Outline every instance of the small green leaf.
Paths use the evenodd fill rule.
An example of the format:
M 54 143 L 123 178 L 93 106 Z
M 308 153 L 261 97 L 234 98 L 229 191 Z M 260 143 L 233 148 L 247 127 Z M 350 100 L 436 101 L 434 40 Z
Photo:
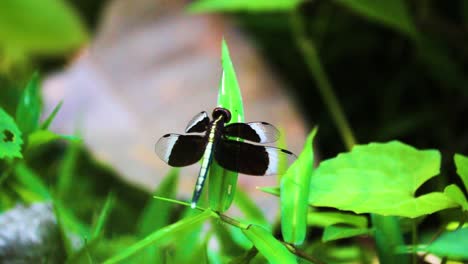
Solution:
M 139 218 L 137 226 L 138 230 L 138 234 L 141 236 L 145 236 L 169 224 L 170 219 L 171 204 L 165 201 L 158 200 L 151 197 Z M 175 198 L 178 183 L 179 175 L 179 169 L 175 168 L 171 169 L 164 179 L 157 188 L 154 193 L 155 196 L 158 196 L 170 198 Z
M 187 9 L 191 12 L 226 12 L 245 11 L 258 12 L 281 11 L 291 11 L 304 0 L 277 0 L 261 1 L 239 0 L 198 0 L 190 5 Z
M 364 216 L 355 215 L 347 214 L 339 212 L 309 212 L 307 219 L 308 225 L 313 226 L 325 227 L 338 224 L 345 224 L 353 226 L 360 228 L 364 228 L 367 227 L 367 218 Z
M 242 231 L 247 238 L 251 241 L 258 250 L 269 262 L 274 264 L 276 263 L 280 264 L 293 263 L 297 263 L 296 257 L 280 242 L 274 238 L 270 232 L 260 226 L 255 225 L 251 225 L 246 229 L 242 229 Z
M 21 149 L 21 145 L 23 144 L 22 135 L 21 131 L 20 131 L 12 117 L 10 117 L 0 106 L 0 159 L 9 158 L 22 158 Z
M 56 184 L 57 188 L 58 197 L 62 198 L 67 195 L 69 195 L 73 187 L 73 179 L 81 145 L 81 142 L 70 142 L 70 143 L 64 155 L 64 159 L 60 165 L 58 179 Z
M 465 190 L 468 191 L 468 157 L 466 157 L 460 154 L 455 154 L 454 159 L 455 164 L 457 169 L 457 173 L 460 177 L 465 186 Z
M 73 141 L 78 142 L 81 140 L 79 138 L 74 136 L 60 135 L 48 130 L 38 130 L 36 131 L 31 133 L 28 137 L 28 142 L 26 151 L 33 149 L 60 139 Z
M 59 54 L 64 52 L 68 52 L 79 47 L 87 39 L 85 28 L 77 15 L 65 1 L 49 0 L 43 0 L 39 1 L 31 0 L 3 0 L 0 12 L 0 46 L 12 52 L 21 53 L 48 54 Z
M 30 191 L 34 193 L 42 200 L 50 200 L 51 198 L 50 194 L 48 189 L 39 176 L 33 171 L 27 167 L 25 163 L 21 162 L 21 163 L 16 164 L 15 169 L 16 178 L 21 185 L 25 187 Z
M 336 0 L 334 1 L 356 12 L 364 17 L 390 27 L 410 36 L 413 37 L 417 35 L 417 31 L 411 18 L 408 9 L 404 0 L 381 1 L 367 0 Z
M 218 94 L 218 106 L 230 110 L 232 118 L 229 123 L 244 122 L 244 113 L 241 94 L 236 75 L 229 53 L 228 47 L 225 41 L 223 39 L 222 46 L 222 67 L 223 69 L 220 88 Z M 209 196 L 210 206 L 214 211 L 224 212 L 229 208 L 234 198 L 237 181 L 238 173 L 226 170 L 213 161 L 209 174 Z
M 464 211 L 468 211 L 468 202 L 465 196 L 462 191 L 457 185 L 453 184 L 451 184 L 444 189 L 444 194 L 457 203 L 461 206 Z
M 468 260 L 468 252 L 467 248 L 468 242 L 468 228 L 462 228 L 457 230 L 443 233 L 440 237 L 427 247 L 427 251 L 435 254 L 441 257 L 447 257 L 450 259 L 464 260 Z
M 294 163 L 290 167 L 282 178 L 280 191 L 281 207 L 281 229 L 284 240 L 289 243 L 299 245 L 303 243 L 305 239 L 307 228 L 308 201 L 310 186 L 310 181 L 312 174 L 314 162 L 313 143 L 314 138 L 317 132 L 317 128 L 314 128 L 308 136 L 302 152 Z
M 39 121 L 41 110 L 41 98 L 39 90 L 39 74 L 34 74 L 21 95 L 19 103 L 16 110 L 16 121 L 18 125 L 24 136 L 27 136 L 31 133 L 37 130 L 39 126 Z
M 253 223 L 260 225 L 266 228 L 270 227 L 270 224 L 261 210 L 250 197 L 246 194 L 244 190 L 240 189 L 238 189 L 235 196 L 235 203 L 239 208 L 244 215 L 246 220 Z
M 367 235 L 371 233 L 371 229 L 350 227 L 338 226 L 333 225 L 331 226 L 327 226 L 324 231 L 322 238 L 322 242 L 326 242 L 340 239 L 354 237 L 354 236 Z
M 165 240 L 169 238 L 177 239 L 181 234 L 187 230 L 193 229 L 206 220 L 215 215 L 213 211 L 209 210 L 205 210 L 204 212 L 181 220 L 175 223 L 160 229 L 152 233 L 136 243 L 130 246 L 116 255 L 110 258 L 103 262 L 104 264 L 117 263 L 137 253 L 147 247 L 153 244 L 157 243 L 161 243 Z
M 60 101 L 54 108 L 52 112 L 46 119 L 41 126 L 41 129 L 47 130 L 54 119 L 56 115 L 61 108 L 63 104 L 63 101 Z
M 340 154 L 335 158 L 321 162 L 319 167 L 315 170 L 311 180 L 311 192 L 309 198 L 309 204 L 316 206 L 325 206 L 362 213 L 373 213 L 383 215 L 403 216 L 413 218 L 457 206 L 455 202 L 442 193 L 434 192 L 417 197 L 413 196 L 417 189 L 425 182 L 439 173 L 440 163 L 440 153 L 435 150 L 418 150 L 410 146 L 397 141 L 393 141 L 386 143 L 371 143 L 367 145 L 355 146 L 351 152 Z

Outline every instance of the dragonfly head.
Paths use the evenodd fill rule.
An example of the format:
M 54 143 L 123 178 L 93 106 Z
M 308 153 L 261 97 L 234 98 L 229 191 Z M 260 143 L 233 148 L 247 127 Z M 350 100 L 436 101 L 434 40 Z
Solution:
M 216 107 L 213 111 L 212 115 L 214 120 L 215 119 L 218 118 L 220 115 L 223 116 L 224 122 L 226 123 L 230 121 L 231 119 L 231 115 L 230 111 L 224 108 L 220 107 Z

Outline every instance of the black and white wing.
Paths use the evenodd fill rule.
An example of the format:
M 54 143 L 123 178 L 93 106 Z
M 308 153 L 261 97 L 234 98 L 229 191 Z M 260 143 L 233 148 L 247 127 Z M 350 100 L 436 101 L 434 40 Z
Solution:
M 207 141 L 205 137 L 198 135 L 188 135 L 170 134 L 166 134 L 158 140 L 155 146 L 155 151 L 160 158 L 169 165 L 174 167 L 178 167 L 187 166 L 195 163 L 200 160 L 203 154 Z
M 264 122 L 250 122 L 248 123 L 233 123 L 225 126 L 224 130 L 224 134 L 231 137 L 236 137 L 244 139 L 250 141 L 260 143 L 269 143 L 277 141 L 279 137 L 279 131 L 272 125 L 268 123 Z
M 201 133 L 206 131 L 210 121 L 208 115 L 205 111 L 202 111 L 192 118 L 192 119 L 188 124 L 185 130 L 186 133 Z
M 289 165 L 297 158 L 294 154 L 286 150 L 278 148 L 251 144 L 245 142 L 223 139 L 222 138 L 216 147 L 214 156 L 219 165 L 226 169 L 237 172 L 256 176 L 279 175 L 284 174 L 288 166 L 283 166 L 282 162 L 288 163 L 285 165 Z

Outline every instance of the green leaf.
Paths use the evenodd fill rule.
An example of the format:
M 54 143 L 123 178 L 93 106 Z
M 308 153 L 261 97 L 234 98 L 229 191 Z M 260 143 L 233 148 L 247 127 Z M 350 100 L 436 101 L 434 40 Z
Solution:
M 10 117 L 0 106 L 0 159 L 9 158 L 22 158 L 21 149 L 21 145 L 23 144 L 22 135 L 21 131 L 20 131 L 12 117 Z
M 462 191 L 457 185 L 453 184 L 451 184 L 444 189 L 444 194 L 461 206 L 464 211 L 468 211 L 468 202 L 465 196 Z
M 338 224 L 345 224 L 353 226 L 360 228 L 364 228 L 368 226 L 367 219 L 365 216 L 352 215 L 339 212 L 310 212 L 307 219 L 308 225 L 314 226 L 325 227 Z
M 39 126 L 39 121 L 41 110 L 41 98 L 39 88 L 39 74 L 34 74 L 21 95 L 19 103 L 16 110 L 16 121 L 20 129 L 25 137 L 31 133 L 37 130 Z
M 73 141 L 78 142 L 81 140 L 77 137 L 57 134 L 51 131 L 47 130 L 38 130 L 36 131 L 31 133 L 28 137 L 28 142 L 26 151 L 33 149 L 60 139 Z
M 261 210 L 250 197 L 246 194 L 244 190 L 240 189 L 238 189 L 235 196 L 235 203 L 239 208 L 244 215 L 244 218 L 249 222 L 251 222 L 262 226 L 266 228 L 270 227 L 270 224 Z
M 252 243 L 243 235 L 240 229 L 230 225 L 228 225 L 223 222 L 216 220 L 218 219 L 213 219 L 211 225 L 214 231 L 219 242 L 221 251 L 223 254 L 233 256 L 241 254 L 244 251 L 252 247 Z
M 73 179 L 78 158 L 81 145 L 81 142 L 70 142 L 70 143 L 64 155 L 64 159 L 60 165 L 58 179 L 56 184 L 57 188 L 58 197 L 62 198 L 71 193 L 73 186 Z
M 244 122 L 244 113 L 241 94 L 236 75 L 229 53 L 228 47 L 223 38 L 222 47 L 222 67 L 223 69 L 220 88 L 218 94 L 218 106 L 230 110 L 232 118 L 229 123 Z M 229 208 L 234 198 L 237 181 L 238 173 L 226 170 L 213 161 L 209 174 L 209 196 L 210 206 L 214 211 L 224 212 Z
M 441 257 L 447 257 L 450 259 L 464 260 L 468 260 L 468 252 L 467 248 L 468 242 L 468 228 L 463 228 L 450 232 L 445 232 L 437 239 L 431 244 L 427 247 L 427 251 L 435 254 Z
M 165 201 L 155 199 L 151 196 L 150 200 L 148 202 L 139 218 L 137 226 L 139 236 L 145 236 L 169 224 L 170 219 L 171 204 Z M 160 184 L 153 194 L 156 196 L 166 197 L 169 198 L 175 198 L 178 183 L 179 175 L 179 169 L 173 167 L 169 172 L 164 179 Z
M 82 23 L 77 15 L 65 1 L 53 0 L 43 0 L 39 1 L 33 0 L 3 0 L 0 12 L 0 46 L 15 53 L 54 54 L 58 54 L 70 51 L 77 48 L 84 43 L 87 37 L 86 32 Z
M 297 263 L 296 257 L 280 242 L 274 238 L 270 232 L 260 226 L 255 225 L 251 225 L 246 229 L 242 229 L 242 231 L 247 238 L 251 241 L 258 250 L 269 262 L 274 264 L 276 263 L 280 264 L 293 263 Z
M 111 211 L 113 207 L 115 202 L 115 198 L 114 193 L 110 192 L 107 197 L 103 207 L 100 214 L 99 215 L 96 225 L 93 232 L 92 239 L 94 239 L 100 236 L 103 231 L 104 226 Z
M 258 12 L 281 11 L 288 11 L 292 10 L 304 0 L 276 0 L 262 1 L 240 0 L 199 0 L 189 5 L 188 10 L 191 12 L 226 12 L 245 11 Z
M 39 176 L 33 171 L 27 167 L 25 163 L 21 162 L 21 163 L 16 164 L 15 169 L 16 178 L 21 185 L 25 187 L 30 191 L 37 195 L 38 200 L 50 200 L 51 196 L 48 189 Z
M 41 129 L 47 130 L 54 119 L 56 115 L 61 108 L 63 104 L 63 101 L 60 101 L 54 108 L 50 115 L 48 116 L 41 126 Z
M 415 37 L 418 33 L 413 23 L 404 0 L 381 1 L 369 0 L 336 0 L 334 1 L 346 7 L 364 17 L 399 31 L 412 37 Z
M 466 157 L 460 154 L 455 154 L 454 157 L 454 161 L 457 169 L 457 173 L 460 177 L 465 186 L 465 190 L 468 191 L 468 157 Z
M 204 212 L 191 217 L 186 218 L 179 221 L 156 231 L 112 257 L 103 262 L 104 264 L 117 263 L 137 253 L 150 245 L 163 242 L 163 240 L 170 238 L 176 239 L 179 235 L 187 230 L 192 229 L 196 227 L 204 221 L 211 217 L 215 215 L 213 211 L 209 210 L 205 210 Z
M 315 171 L 311 181 L 311 191 L 309 201 L 310 205 L 333 207 L 343 210 L 349 210 L 358 213 L 373 213 L 383 215 L 403 216 L 413 218 L 457 206 L 452 200 L 442 193 L 438 192 L 429 193 L 418 197 L 414 197 L 416 190 L 425 182 L 439 173 L 440 163 L 440 153 L 435 150 L 418 150 L 410 146 L 397 141 L 392 141 L 387 143 L 374 143 L 354 147 L 352 151 L 348 153 L 340 154 L 335 158 L 323 161 Z
M 341 226 L 337 226 L 331 225 L 333 226 L 327 226 L 324 231 L 322 238 L 322 242 L 326 242 L 340 239 L 354 237 L 354 236 L 367 235 L 371 233 L 371 229 L 363 228 L 347 227 Z
M 289 243 L 299 245 L 303 243 L 305 239 L 307 228 L 308 201 L 310 186 L 310 182 L 313 170 L 314 163 L 313 142 L 315 136 L 317 132 L 317 128 L 314 128 L 308 136 L 302 152 L 297 159 L 286 172 L 281 181 L 280 195 L 281 205 L 281 229 L 284 240 Z

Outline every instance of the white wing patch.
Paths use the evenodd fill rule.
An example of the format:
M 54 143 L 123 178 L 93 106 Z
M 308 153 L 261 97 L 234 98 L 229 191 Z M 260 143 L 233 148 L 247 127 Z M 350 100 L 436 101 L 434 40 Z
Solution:
M 247 123 L 255 132 L 259 137 L 260 138 L 260 142 L 258 143 L 269 143 L 277 141 L 279 136 L 279 131 L 272 125 L 268 123 L 264 122 L 249 122 L 251 123 Z
M 208 114 L 204 111 L 201 112 L 192 118 L 192 119 L 188 124 L 185 130 L 186 133 L 188 133 L 188 131 L 201 122 L 203 122 L 205 120 L 209 119 L 208 116 Z
M 179 135 L 175 134 L 167 134 L 159 139 L 155 147 L 155 151 L 160 158 L 167 163 L 168 163 L 170 155 L 174 145 L 178 139 Z

